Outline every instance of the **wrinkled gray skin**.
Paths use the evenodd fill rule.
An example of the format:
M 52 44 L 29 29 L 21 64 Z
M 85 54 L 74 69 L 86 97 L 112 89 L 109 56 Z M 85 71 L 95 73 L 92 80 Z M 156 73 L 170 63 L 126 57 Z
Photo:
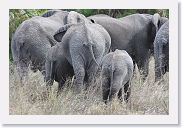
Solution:
M 81 87 L 83 87 L 83 84 L 84 80 L 88 82 L 91 82 L 94 78 L 95 75 L 97 71 L 102 58 L 109 50 L 111 44 L 111 40 L 109 35 L 105 29 L 101 26 L 97 24 L 92 23 L 89 21 L 82 15 L 73 11 L 69 13 L 68 18 L 68 22 L 69 24 L 62 27 L 57 31 L 54 37 L 59 43 L 55 47 L 52 53 L 54 53 L 50 56 L 52 57 L 52 61 L 57 60 L 60 55 L 64 55 L 68 61 L 73 67 L 75 76 L 74 90 L 77 94 L 81 91 Z M 51 66 L 49 66 L 46 70 L 46 75 L 48 75 L 47 71 L 48 72 L 52 72 Z M 59 35 L 62 35 L 62 32 L 66 32 L 64 31 L 67 31 L 61 40 L 59 39 Z
M 112 97 L 118 96 L 118 98 L 121 98 L 122 90 L 123 87 L 124 89 L 125 96 L 124 97 L 125 101 L 128 101 L 128 98 L 130 94 L 129 82 L 133 74 L 133 60 L 125 50 L 119 50 L 117 49 L 113 52 L 111 52 L 104 56 L 101 66 L 102 68 L 101 74 L 102 78 L 102 86 L 103 96 L 103 100 L 104 100 L 106 104 L 108 100 L 110 101 L 114 98 Z
M 135 63 L 136 63 L 141 72 L 141 74 L 145 76 L 145 78 L 148 74 L 148 68 L 150 53 L 151 50 L 153 50 L 153 43 L 156 33 L 162 24 L 166 21 L 167 21 L 167 18 L 161 17 L 157 14 L 152 15 L 148 14 L 134 14 L 118 19 L 117 19 L 107 16 L 100 16 L 102 15 L 96 16 L 98 15 L 88 17 L 88 19 L 97 23 L 101 25 L 107 30 L 111 37 L 111 43 L 112 41 L 111 48 L 113 52 L 115 49 L 126 50 L 132 58 L 134 62 Z
M 47 53 L 45 66 L 46 72 L 46 80 L 47 86 L 51 86 L 53 84 L 54 80 L 58 82 L 59 84 L 58 88 L 59 92 L 60 90 L 63 86 L 65 82 L 67 77 L 73 77 L 74 75 L 74 71 L 72 66 L 65 57 L 64 50 L 59 50 L 59 54 L 57 56 L 57 49 L 55 49 L 59 46 L 53 46 Z M 53 35 L 55 35 L 54 37 L 58 42 L 62 42 L 61 41 L 66 32 L 68 28 L 74 24 L 76 24 L 82 21 L 88 22 L 92 23 L 90 21 L 85 18 L 82 14 L 79 14 L 73 11 L 71 12 L 69 12 L 67 17 L 66 18 L 66 25 L 64 26 L 59 26 L 59 32 L 58 31 L 57 32 L 58 28 L 56 30 Z M 60 34 L 55 34 L 55 32 L 58 33 Z
M 166 23 L 162 25 L 162 26 L 157 33 L 155 38 L 154 45 L 154 50 L 155 66 L 155 79 L 156 81 L 160 79 L 162 75 L 163 75 L 167 72 L 169 72 L 169 21 L 166 22 Z
M 63 25 L 67 24 L 67 18 L 68 12 L 59 10 L 51 10 L 41 16 L 36 16 L 23 22 L 17 29 L 13 37 L 11 45 L 12 52 L 14 64 L 15 64 L 17 68 L 21 78 L 22 78 L 27 75 L 27 68 L 30 63 L 32 71 L 36 71 L 38 70 L 42 71 L 43 75 L 45 75 L 45 63 L 46 55 L 47 51 L 51 48 L 51 46 L 55 45 L 58 41 L 54 40 L 53 35 L 58 28 Z
M 57 51 L 56 48 L 58 46 L 53 46 L 47 53 L 45 66 L 46 72 L 46 77 L 47 87 L 48 85 L 51 86 L 53 84 L 54 80 L 58 82 L 59 83 L 58 87 L 58 91 L 60 91 L 63 87 L 67 78 L 69 77 L 73 77 L 74 75 L 74 73 L 72 65 L 70 65 L 70 64 L 64 56 L 63 53 L 58 55 L 56 59 L 54 59 L 53 60 L 52 55 L 55 55 Z M 59 51 L 62 52 L 64 51 Z

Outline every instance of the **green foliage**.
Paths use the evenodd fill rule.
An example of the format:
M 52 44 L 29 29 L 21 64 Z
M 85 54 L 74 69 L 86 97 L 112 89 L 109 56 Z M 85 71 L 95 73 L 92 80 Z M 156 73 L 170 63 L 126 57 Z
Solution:
M 104 14 L 108 15 L 112 17 L 119 18 L 136 13 L 146 13 L 151 14 L 158 13 L 162 16 L 169 17 L 169 10 L 163 9 L 128 9 L 65 9 L 63 10 L 70 11 L 76 11 L 86 16 L 86 17 L 97 14 Z M 48 10 L 46 9 L 10 9 L 9 12 L 9 55 L 10 61 L 12 61 L 11 48 L 11 42 L 12 36 L 20 24 L 24 21 L 30 18 L 35 16 L 39 16 L 43 14 Z
M 92 15 L 97 14 L 96 11 L 96 9 L 81 9 L 77 11 L 87 17 Z

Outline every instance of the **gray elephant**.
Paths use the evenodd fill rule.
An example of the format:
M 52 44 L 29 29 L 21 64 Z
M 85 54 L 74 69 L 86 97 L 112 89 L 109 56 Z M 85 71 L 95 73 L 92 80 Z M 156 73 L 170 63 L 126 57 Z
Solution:
M 73 67 L 74 72 L 75 76 L 74 89 L 77 94 L 81 91 L 81 87 L 83 87 L 84 81 L 86 81 L 90 83 L 94 78 L 95 74 L 97 71 L 102 58 L 109 50 L 111 44 L 111 40 L 109 35 L 107 31 L 101 26 L 97 24 L 92 23 L 86 18 L 82 15 L 73 11 L 71 11 L 68 16 L 68 24 L 60 28 L 56 33 L 54 37 L 60 43 L 56 44 L 52 53 L 51 58 L 52 56 L 52 61 L 54 61 L 58 59 L 60 55 L 65 57 L 68 61 Z M 53 72 L 51 68 L 47 68 L 51 70 L 49 71 L 46 70 L 46 74 L 47 76 L 49 72 Z M 60 35 L 61 37 L 63 32 L 64 34 L 63 38 L 59 38 Z
M 51 48 L 51 46 L 55 45 L 58 42 L 54 39 L 53 35 L 58 28 L 63 25 L 67 24 L 67 18 L 68 12 L 59 10 L 51 10 L 41 16 L 36 16 L 23 22 L 17 29 L 12 39 L 11 46 L 14 64 L 15 64 L 17 68 L 21 78 L 22 78 L 27 75 L 27 69 L 30 64 L 33 71 L 41 70 L 44 76 L 45 74 L 45 63 L 46 55 L 47 51 Z
M 142 71 L 141 74 L 146 77 L 148 74 L 148 68 L 150 53 L 153 49 L 153 44 L 156 33 L 162 24 L 166 22 L 168 19 L 164 17 L 160 17 L 160 15 L 158 14 L 151 15 L 149 14 L 134 14 L 119 19 L 111 18 L 113 17 L 99 15 L 99 16 L 96 15 L 88 17 L 88 19 L 101 25 L 107 30 L 111 37 L 111 43 L 112 41 L 111 48 L 113 52 L 115 49 L 126 50 L 132 58 L 135 64 L 136 63 L 138 67 L 138 68 Z
M 119 50 L 117 49 L 113 52 L 111 52 L 104 56 L 104 57 L 101 64 L 101 69 L 102 67 L 101 74 L 102 84 L 103 100 L 104 100 L 106 104 L 108 100 L 110 101 L 114 98 L 112 97 L 118 96 L 120 99 L 122 95 L 122 88 L 124 88 L 124 94 L 125 92 L 124 100 L 127 102 L 130 95 L 130 91 L 129 82 L 131 80 L 133 73 L 133 60 L 125 50 Z
M 55 60 L 52 56 L 53 55 L 55 55 L 56 50 L 56 46 L 53 46 L 47 53 L 45 65 L 46 74 L 45 81 L 46 79 L 47 86 L 51 86 L 53 84 L 54 80 L 57 82 L 58 82 L 58 91 L 62 91 L 61 90 L 64 86 L 65 82 L 68 77 L 73 77 L 74 75 L 74 71 L 72 66 L 63 55 L 64 54 L 60 54 Z M 62 52 L 61 50 L 60 52 Z
M 167 72 L 169 72 L 169 21 L 165 22 L 167 23 L 164 23 L 157 33 L 154 41 L 154 50 L 155 66 L 155 79 L 156 81 L 160 79 L 162 75 L 163 75 Z

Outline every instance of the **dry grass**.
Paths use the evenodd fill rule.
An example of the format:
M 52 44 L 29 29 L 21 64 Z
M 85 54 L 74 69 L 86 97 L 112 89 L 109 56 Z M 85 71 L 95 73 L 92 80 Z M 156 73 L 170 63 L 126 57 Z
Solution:
M 131 83 L 132 89 L 130 100 L 128 103 L 118 101 L 120 100 L 115 99 L 106 106 L 102 100 L 100 84 L 99 80 L 96 82 L 97 88 L 90 87 L 90 89 L 86 92 L 83 91 L 82 93 L 77 95 L 73 94 L 72 90 L 70 87 L 71 83 L 69 78 L 67 82 L 66 81 L 65 87 L 59 96 L 57 98 L 57 84 L 55 81 L 52 89 L 48 95 L 43 78 L 40 72 L 35 73 L 29 72 L 29 76 L 24 83 L 24 86 L 21 85 L 17 74 L 14 69 L 15 69 L 11 64 L 10 69 L 10 83 L 9 88 L 10 86 L 9 103 L 9 114 L 14 115 L 75 115 L 113 115 L 118 114 L 122 115 L 129 114 L 146 114 L 155 115 L 153 114 L 159 115 L 168 114 L 169 106 L 169 96 L 168 92 L 169 86 L 169 76 L 167 72 L 164 76 L 162 80 L 154 83 L 154 61 L 153 58 L 150 62 L 150 68 L 149 75 L 146 81 L 142 82 L 137 68 Z

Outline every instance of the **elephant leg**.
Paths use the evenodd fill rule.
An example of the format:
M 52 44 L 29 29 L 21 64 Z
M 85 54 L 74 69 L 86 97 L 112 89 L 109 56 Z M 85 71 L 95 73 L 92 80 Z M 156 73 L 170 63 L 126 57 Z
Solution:
M 15 63 L 18 74 L 20 78 L 21 85 L 24 85 L 24 82 L 26 78 L 28 75 L 28 64 L 29 66 L 28 60 L 20 60 L 19 62 Z
M 157 66 L 156 68 L 155 66 L 155 81 L 156 81 L 160 80 L 163 74 L 162 73 L 162 68 L 161 68 Z
M 124 89 L 121 88 L 118 93 L 118 99 L 122 101 L 122 90 Z
M 38 70 L 31 62 L 30 68 L 34 73 L 38 71 Z
M 122 74 L 119 72 L 115 71 L 113 74 L 113 81 L 111 81 L 111 85 L 112 84 L 110 88 L 109 100 L 111 101 L 111 100 L 117 96 L 118 96 L 118 94 L 120 90 L 122 87 L 122 81 L 123 83 Z
M 45 78 L 46 82 L 46 86 L 52 86 L 54 81 L 55 72 L 54 69 L 54 64 L 55 62 L 50 61 L 46 61 L 45 65 L 46 71 Z
M 41 64 L 40 64 L 39 68 L 38 68 L 40 72 L 41 72 L 43 76 L 47 76 L 46 75 L 45 63 Z
M 129 85 L 129 80 L 124 86 L 124 99 L 127 104 L 128 102 L 128 100 L 131 94 L 131 89 Z
M 136 66 L 136 62 L 134 60 L 133 62 L 133 73 L 135 73 Z
M 167 70 L 167 66 L 163 66 L 165 67 L 156 67 L 155 70 L 155 82 L 161 79 L 164 74 L 165 74 Z
M 141 50 L 136 52 L 138 53 L 135 55 L 135 60 L 137 64 L 138 68 L 140 72 L 140 74 L 142 77 L 142 78 L 144 82 L 147 76 L 148 76 L 148 72 L 149 64 L 150 50 L 149 52 L 145 46 L 144 48 L 143 46 L 142 51 Z
M 117 97 L 120 90 L 120 87 L 118 87 L 122 84 L 118 82 L 114 82 L 116 83 L 112 85 L 114 86 L 111 85 L 110 90 L 109 97 L 109 101 L 110 101 L 116 97 Z
M 76 79 L 75 78 L 74 90 L 76 94 L 77 92 L 77 94 L 81 92 L 81 88 L 83 87 L 84 77 L 85 79 L 85 73 L 84 64 L 81 62 L 84 60 L 80 59 L 75 60 L 77 59 L 74 59 L 73 61 L 72 59 L 73 67 Z
M 116 97 L 118 92 L 119 92 L 118 89 L 114 88 L 111 88 L 110 90 L 109 97 L 109 101 L 113 101 L 111 100 L 114 99 Z
M 106 104 L 108 99 L 109 98 L 110 86 L 110 77 L 109 77 L 107 72 L 104 72 L 107 74 L 103 75 L 105 74 L 102 74 L 102 88 L 103 100 Z
M 87 69 L 87 74 L 88 80 L 87 78 L 88 84 L 86 85 L 92 85 L 94 83 L 95 79 L 96 72 L 98 71 L 98 66 L 96 64 L 92 64 L 88 70 Z M 87 86 L 86 88 L 88 88 Z
M 149 59 L 144 60 L 146 61 L 141 61 L 137 63 L 138 68 L 140 72 L 140 74 L 142 77 L 143 81 L 145 81 L 147 76 L 148 76 L 149 63 Z
M 60 80 L 58 86 L 58 90 L 62 90 L 64 86 L 65 82 L 65 80 Z
M 57 96 L 60 94 L 63 89 L 65 82 L 65 80 L 61 79 L 58 84 L 58 87 Z

